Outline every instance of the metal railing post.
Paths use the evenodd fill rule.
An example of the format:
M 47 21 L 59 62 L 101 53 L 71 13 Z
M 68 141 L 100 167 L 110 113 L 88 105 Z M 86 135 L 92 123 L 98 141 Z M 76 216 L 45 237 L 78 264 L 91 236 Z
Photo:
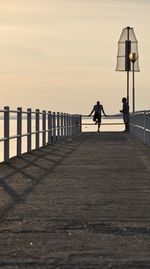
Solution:
M 148 145 L 150 145 L 150 111 L 148 111 Z
M 70 115 L 71 129 L 71 135 L 73 135 L 74 124 L 73 115 Z
M 71 133 L 73 136 L 74 132 L 75 122 L 74 121 L 75 117 L 74 119 L 74 115 L 71 115 Z
M 53 121 L 52 125 L 53 127 L 52 126 L 53 129 L 53 142 L 57 141 L 56 140 L 56 114 L 57 113 L 53 112 L 53 119 L 52 117 Z
M 9 108 L 10 107 L 6 106 L 4 108 L 5 112 L 4 110 L 4 162 L 7 163 L 9 162 Z
M 46 144 L 46 112 L 44 109 L 42 112 L 42 132 L 43 130 L 42 137 L 42 146 L 45 146 Z
M 17 157 L 20 157 L 22 153 L 22 109 L 23 108 L 19 107 L 17 109 Z
M 146 145 L 148 141 L 148 115 L 146 110 L 145 117 L 145 131 Z
M 143 126 L 144 130 L 143 128 L 144 134 L 144 142 L 146 145 L 146 111 L 144 111 L 144 120 L 143 124 L 144 122 Z
M 67 136 L 69 136 L 69 114 L 67 112 Z
M 61 138 L 63 138 L 64 132 L 64 115 L 65 114 L 61 113 Z
M 72 115 L 68 114 L 68 131 L 69 137 L 71 134 L 71 116 Z
M 61 113 L 57 112 L 57 141 L 60 137 L 60 114 Z
M 67 134 L 67 116 L 65 112 L 64 114 L 64 135 L 66 138 Z
M 71 137 L 72 133 L 72 115 L 69 114 L 69 134 Z
M 27 134 L 28 132 L 27 139 L 27 152 L 31 152 L 32 146 L 32 139 L 31 141 L 32 137 L 31 139 L 32 125 L 32 121 L 31 110 L 29 107 L 27 110 Z
M 73 135 L 72 134 L 72 115 L 69 114 L 69 136 Z
M 73 132 L 74 134 L 78 132 L 78 116 L 74 115 L 73 118 L 73 126 L 74 124 Z
M 79 132 L 82 132 L 82 115 L 80 115 L 79 118 Z
M 51 144 L 52 142 L 52 118 L 51 111 L 48 111 L 48 144 Z
M 35 124 L 36 130 L 36 149 L 40 148 L 39 147 L 39 113 L 40 113 L 39 109 L 36 109 L 35 122 L 36 120 Z

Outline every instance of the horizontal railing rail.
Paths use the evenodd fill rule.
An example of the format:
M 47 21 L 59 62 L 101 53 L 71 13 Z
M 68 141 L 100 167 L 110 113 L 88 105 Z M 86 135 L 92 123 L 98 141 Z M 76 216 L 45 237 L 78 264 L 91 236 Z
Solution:
M 81 132 L 81 115 L 56 112 L 52 112 L 50 111 L 46 112 L 45 110 L 41 111 L 37 108 L 34 112 L 29 108 L 24 112 L 21 107 L 18 107 L 17 110 L 12 110 L 8 107 L 3 107 L 5 108 L 0 110 L 0 118 L 3 122 L 3 137 L 0 137 L 0 142 L 4 144 L 3 155 L 3 159 L 7 164 L 10 160 L 10 140 L 17 139 L 16 148 L 16 153 L 14 156 L 20 157 L 22 154 L 22 138 L 25 137 L 27 138 L 26 145 L 26 152 L 31 152 L 33 149 L 37 149 L 46 145 L 54 142 L 59 139 L 73 135 L 76 133 Z M 16 122 L 16 134 L 11 136 L 10 129 L 10 123 L 15 120 Z M 27 131 L 24 134 L 23 129 L 23 119 L 25 122 Z M 35 147 L 33 147 L 32 139 L 34 134 L 35 136 Z M 43 136 L 40 142 L 40 134 Z M 33 131 L 33 121 L 35 125 Z
M 132 133 L 146 144 L 149 145 L 150 145 L 150 110 L 146 110 L 142 111 L 138 111 L 130 115 L 130 129 L 131 133 Z
M 117 114 L 115 115 L 107 115 L 106 117 L 102 115 L 102 120 L 101 124 L 102 126 L 105 125 L 124 125 L 122 118 L 122 115 Z M 93 122 L 93 116 L 86 115 L 82 115 L 82 120 L 81 125 L 84 126 L 95 125 L 95 122 Z M 111 119 L 116 120 L 120 120 L 120 122 L 110 122 L 113 120 Z M 92 122 L 87 122 L 84 120 L 89 120 Z M 107 122 L 104 121 L 107 120 Z

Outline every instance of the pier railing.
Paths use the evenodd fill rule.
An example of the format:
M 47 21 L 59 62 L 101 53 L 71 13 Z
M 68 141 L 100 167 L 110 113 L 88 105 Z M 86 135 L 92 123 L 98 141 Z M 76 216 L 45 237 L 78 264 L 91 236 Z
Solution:
M 146 144 L 150 145 L 150 110 L 146 111 L 139 111 L 134 113 L 130 115 L 130 129 L 131 133 L 132 133 Z
M 37 108 L 34 112 L 30 108 L 26 110 L 28 111 L 23 111 L 21 107 L 18 107 L 17 110 L 11 110 L 8 106 L 1 110 L 0 111 L 0 117 L 3 122 L 3 137 L 0 138 L 0 142 L 4 144 L 3 149 L 3 158 L 4 162 L 8 163 L 10 159 L 10 140 L 17 139 L 16 146 L 16 152 L 15 156 L 20 157 L 22 154 L 22 141 L 23 137 L 27 137 L 26 144 L 26 152 L 30 152 L 34 149 L 37 149 L 51 143 L 55 142 L 55 141 L 75 134 L 76 133 L 81 132 L 81 115 L 74 114 L 70 114 L 57 112 L 58 113 L 49 111 L 47 113 L 45 110 L 41 111 Z M 16 121 L 16 128 L 15 135 L 11 135 L 10 128 L 10 124 L 12 121 Z M 26 133 L 23 132 L 23 124 L 26 124 Z M 33 147 L 33 139 L 35 144 Z
M 51 144 L 58 140 L 75 134 L 81 132 L 83 127 L 90 125 L 95 125 L 92 120 L 92 118 L 87 115 L 70 114 L 66 113 L 54 112 L 48 111 L 47 113 L 45 110 L 41 111 L 37 108 L 34 112 L 29 108 L 24 112 L 21 107 L 18 107 L 17 110 L 12 110 L 8 107 L 4 107 L 4 109 L 0 111 L 0 118 L 3 123 L 2 130 L 0 137 L 0 147 L 3 143 L 3 160 L 7 163 L 10 159 L 11 141 L 16 139 L 16 144 L 14 156 L 20 157 L 24 152 L 30 152 L 34 149 L 38 149 L 48 144 Z M 134 113 L 130 115 L 130 131 L 136 136 L 140 139 L 146 144 L 150 145 L 150 110 L 148 111 L 139 111 Z M 112 115 L 105 118 L 107 119 L 104 123 L 102 119 L 102 125 L 123 125 L 122 116 L 118 115 Z M 15 126 L 15 133 L 12 134 L 10 126 L 12 123 L 12 121 Z M 27 148 L 23 151 L 24 146 Z M 25 138 L 25 144 L 23 141 Z

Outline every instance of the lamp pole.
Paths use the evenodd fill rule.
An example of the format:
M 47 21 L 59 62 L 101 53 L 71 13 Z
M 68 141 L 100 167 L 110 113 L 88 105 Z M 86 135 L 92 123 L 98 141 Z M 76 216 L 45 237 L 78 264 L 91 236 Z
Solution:
M 129 25 L 126 29 L 127 29 L 127 40 L 125 42 L 125 68 L 127 72 L 127 101 L 129 105 L 129 76 L 130 66 L 130 62 L 128 56 L 130 54 L 131 50 L 131 40 L 129 38 L 130 33 L 130 29 L 131 29 Z
M 134 65 L 136 61 L 138 58 L 138 54 L 136 53 L 130 53 L 129 56 L 130 61 L 131 59 L 132 65 L 132 94 L 133 108 L 133 114 L 135 111 L 135 81 L 134 72 L 135 74 L 134 69 Z

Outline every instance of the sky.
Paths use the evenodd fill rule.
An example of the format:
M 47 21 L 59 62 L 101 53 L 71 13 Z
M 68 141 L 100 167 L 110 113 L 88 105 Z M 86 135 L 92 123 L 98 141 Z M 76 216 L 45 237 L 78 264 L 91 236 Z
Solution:
M 121 108 L 121 101 L 122 97 L 126 96 L 126 72 L 116 72 L 118 42 L 123 28 L 129 26 L 133 28 L 138 41 L 139 59 L 140 72 L 135 73 L 135 84 L 136 110 L 146 110 L 150 109 L 150 37 L 149 29 L 150 21 L 150 0 L 37 0 L 0 0 L 0 89 L 1 103 L 0 108 L 7 106 L 14 109 L 21 106 L 25 110 L 28 108 L 64 112 L 68 113 L 89 114 L 94 104 L 99 100 L 103 105 L 106 114 L 117 114 Z M 132 110 L 132 77 L 130 73 L 130 107 Z

